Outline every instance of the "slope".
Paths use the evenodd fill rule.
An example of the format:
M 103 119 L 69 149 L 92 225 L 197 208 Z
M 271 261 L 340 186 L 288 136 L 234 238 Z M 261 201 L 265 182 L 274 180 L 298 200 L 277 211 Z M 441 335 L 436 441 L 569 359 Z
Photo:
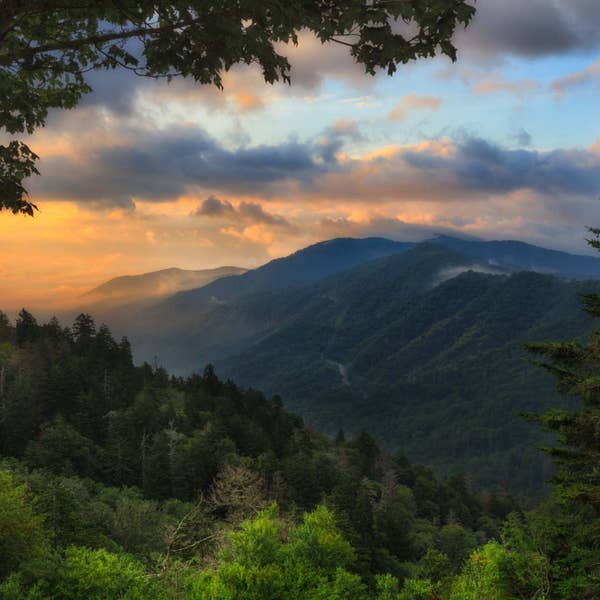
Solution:
M 402 447 L 408 454 L 448 472 L 463 467 L 477 474 L 477 484 L 511 483 L 515 489 L 536 489 L 548 475 L 547 467 L 540 455 L 526 448 L 541 438 L 516 413 L 525 410 L 539 411 L 557 400 L 549 379 L 528 364 L 521 346 L 525 341 L 585 335 L 592 323 L 577 308 L 576 291 L 583 289 L 600 289 L 598 282 L 574 283 L 531 271 L 511 274 L 476 272 L 482 269 L 470 259 L 433 244 L 423 244 L 408 252 L 384 259 L 324 281 L 302 301 L 302 309 L 273 332 L 237 355 L 217 362 L 219 370 L 245 384 L 259 386 L 271 392 L 285 391 L 288 405 L 323 430 L 333 433 L 340 427 L 353 432 L 369 429 L 392 447 Z M 515 462 L 520 465 L 518 477 L 513 474 Z M 447 273 L 460 273 L 445 279 Z
M 219 278 L 230 276 L 237 276 L 243 274 L 247 269 L 226 266 L 213 269 L 197 270 L 188 270 L 173 268 L 135 275 L 127 275 L 114 278 L 98 286 L 81 296 L 83 302 L 111 302 L 118 303 L 170 295 L 182 291 L 200 287 L 208 284 Z

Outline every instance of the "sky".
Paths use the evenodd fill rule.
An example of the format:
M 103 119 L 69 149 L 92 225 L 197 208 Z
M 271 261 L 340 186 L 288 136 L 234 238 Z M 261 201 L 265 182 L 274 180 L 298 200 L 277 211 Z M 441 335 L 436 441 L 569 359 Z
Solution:
M 183 80 L 157 82 L 117 71 L 90 74 L 93 90 L 74 111 L 55 111 L 28 142 L 39 155 L 41 176 L 29 180 L 30 197 L 41 208 L 33 219 L 0 212 L 0 294 L 3 309 L 47 307 L 67 302 L 111 277 L 174 267 L 198 269 L 227 265 L 254 267 L 320 240 L 343 236 L 362 237 L 375 235 L 414 242 L 441 233 L 492 239 L 513 239 L 585 254 L 586 226 L 600 226 L 600 12 L 597 0 L 478 0 L 476 17 L 468 29 L 457 32 L 458 61 L 440 57 L 400 67 L 395 76 L 367 76 L 340 45 L 323 46 L 308 34 L 301 34 L 299 46 L 283 48 L 292 65 L 292 84 L 266 85 L 254 67 L 237 67 L 224 75 L 224 91 Z

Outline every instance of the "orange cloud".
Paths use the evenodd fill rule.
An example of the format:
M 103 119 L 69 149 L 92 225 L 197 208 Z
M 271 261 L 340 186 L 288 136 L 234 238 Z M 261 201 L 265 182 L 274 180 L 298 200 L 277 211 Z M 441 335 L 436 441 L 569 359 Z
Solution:
M 441 99 L 433 96 L 421 96 L 414 94 L 410 94 L 403 97 L 400 101 L 390 112 L 388 116 L 390 120 L 399 121 L 404 121 L 412 111 L 435 111 L 441 106 Z
M 474 85 L 473 90 L 476 93 L 481 95 L 499 93 L 513 93 L 518 94 L 529 93 L 538 89 L 541 85 L 536 81 L 527 79 L 514 81 L 507 80 L 503 75 L 485 78 Z
M 569 74 L 552 82 L 551 87 L 555 94 L 559 97 L 577 87 L 600 78 L 600 58 L 587 67 Z

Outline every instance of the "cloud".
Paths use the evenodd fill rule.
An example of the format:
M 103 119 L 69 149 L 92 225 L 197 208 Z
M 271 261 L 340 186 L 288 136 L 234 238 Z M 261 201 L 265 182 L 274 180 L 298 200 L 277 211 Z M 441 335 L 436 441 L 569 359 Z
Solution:
M 96 207 L 134 209 L 139 202 L 171 202 L 183 197 L 206 197 L 197 210 L 198 214 L 237 217 L 273 225 L 278 224 L 260 206 L 239 204 L 260 199 L 291 204 L 306 199 L 327 196 L 365 202 L 429 199 L 437 202 L 510 193 L 521 190 L 529 190 L 552 197 L 595 196 L 600 192 L 600 155 L 590 150 L 559 149 L 544 151 L 523 149 L 531 142 L 528 132 L 520 131 L 515 139 L 521 149 L 509 149 L 480 138 L 464 136 L 453 140 L 444 138 L 410 145 L 384 147 L 364 155 L 348 154 L 344 148 L 362 135 L 354 121 L 338 121 L 314 138 L 303 141 L 288 139 L 277 144 L 229 147 L 197 126 L 189 125 L 160 130 L 127 125 L 117 120 L 114 131 L 108 125 L 101 139 L 90 145 L 88 136 L 73 138 L 67 153 L 61 142 L 55 152 L 44 152 L 41 167 L 44 176 L 30 180 L 34 199 L 68 200 Z M 434 108 L 437 98 L 413 96 L 403 99 L 402 106 Z M 236 205 L 221 199 L 234 196 Z
M 458 140 L 438 140 L 415 145 L 387 149 L 380 155 L 374 154 L 367 160 L 354 161 L 348 173 L 330 175 L 330 183 L 346 181 L 346 197 L 355 194 L 373 197 L 379 187 L 381 196 L 395 190 L 395 197 L 434 199 L 439 202 L 470 197 L 484 197 L 488 195 L 507 194 L 521 190 L 528 190 L 555 197 L 568 195 L 590 197 L 600 193 L 600 157 L 589 150 L 558 149 L 544 152 L 535 150 L 509 149 L 477 137 L 465 137 Z
M 590 82 L 596 81 L 600 81 L 600 58 L 586 68 L 572 73 L 568 75 L 555 80 L 551 83 L 551 88 L 556 95 L 560 97 L 566 93 L 571 91 L 575 88 Z
M 242 201 L 238 208 L 238 214 L 245 219 L 246 219 L 255 223 L 260 223 L 282 227 L 290 227 L 290 223 L 286 219 L 281 216 L 268 213 L 264 209 L 261 204 L 250 202 Z
M 526 147 L 531 145 L 532 141 L 532 137 L 530 133 L 522 128 L 513 134 L 512 138 L 514 139 L 518 146 L 522 147 Z
M 476 15 L 470 26 L 464 31 L 459 31 L 456 37 L 461 59 L 471 60 L 476 59 L 497 60 L 505 56 L 538 57 L 592 50 L 600 45 L 600 13 L 597 0 L 478 0 L 476 4 Z
M 339 119 L 332 125 L 326 128 L 324 132 L 324 136 L 330 138 L 347 138 L 356 141 L 360 141 L 364 140 L 364 135 L 360 130 L 356 121 L 351 120 Z
M 276 50 L 287 57 L 291 65 L 292 87 L 282 83 L 271 85 L 266 84 L 258 64 L 238 64 L 222 74 L 223 91 L 212 85 L 203 85 L 191 79 L 175 78 L 171 81 L 134 76 L 131 72 L 122 69 L 92 71 L 85 77 L 94 90 L 82 98 L 81 107 L 101 107 L 117 115 L 128 116 L 137 110 L 141 101 L 159 105 L 168 102 L 202 106 L 209 110 L 225 112 L 231 115 L 262 110 L 281 97 L 300 98 L 318 91 L 325 80 L 337 80 L 359 89 L 367 89 L 374 85 L 375 78 L 366 75 L 364 67 L 356 63 L 347 48 L 332 43 L 322 44 L 311 32 L 301 31 L 298 36 L 298 45 L 277 43 Z
M 195 217 L 203 217 L 201 216 L 223 218 L 232 221 L 244 221 L 256 224 L 261 224 L 279 227 L 291 227 L 290 223 L 283 217 L 279 215 L 272 214 L 266 211 L 261 204 L 255 202 L 241 201 L 236 209 L 229 200 L 222 200 L 211 194 L 190 214 Z
M 31 189 L 34 195 L 52 199 L 62 199 L 130 208 L 135 200 L 156 201 L 171 200 L 186 194 L 193 188 L 233 193 L 250 194 L 257 190 L 265 194 L 270 187 L 276 193 L 277 185 L 290 180 L 307 184 L 318 175 L 338 168 L 333 148 L 318 141 L 301 142 L 290 140 L 274 145 L 243 146 L 236 149 L 228 149 L 197 126 L 182 126 L 163 131 L 132 127 L 126 136 L 121 130 L 119 143 L 112 143 L 109 135 L 105 145 L 89 148 L 83 146 L 68 155 L 60 152 L 47 154 L 41 164 L 43 177 L 31 179 Z
M 390 120 L 399 121 L 404 121 L 412 111 L 435 111 L 441 106 L 441 99 L 433 96 L 421 96 L 414 94 L 410 94 L 403 97 L 400 101 L 390 112 L 388 116 Z
M 486 77 L 478 81 L 473 87 L 474 93 L 481 95 L 500 93 L 525 94 L 539 89 L 540 85 L 538 82 L 529 79 L 515 80 L 514 81 L 508 80 L 501 74 L 496 74 L 498 75 Z
M 192 214 L 194 216 L 203 216 L 218 217 L 235 214 L 235 210 L 232 204 L 226 200 L 221 200 L 213 195 L 211 195 L 203 201 L 202 204 L 195 209 Z
M 365 74 L 365 68 L 356 62 L 350 54 L 349 49 L 341 45 L 333 43 L 322 44 L 318 38 L 311 33 L 304 31 L 298 35 L 298 46 L 281 44 L 277 46 L 278 50 L 287 57 L 291 65 L 292 93 L 295 87 L 301 88 L 302 92 L 318 90 L 325 79 L 333 79 L 350 84 L 354 87 L 369 87 L 374 83 L 374 78 Z

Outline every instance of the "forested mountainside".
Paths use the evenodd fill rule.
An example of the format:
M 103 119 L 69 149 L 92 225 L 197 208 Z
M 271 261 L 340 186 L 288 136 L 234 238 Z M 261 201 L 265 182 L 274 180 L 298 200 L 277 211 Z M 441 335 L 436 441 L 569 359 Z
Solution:
M 397 242 L 381 238 L 339 238 L 316 244 L 238 276 L 223 277 L 205 286 L 181 292 L 142 310 L 107 311 L 101 305 L 93 306 L 116 329 L 125 331 L 135 342 L 137 356 L 147 359 L 159 354 L 163 363 L 180 373 L 197 367 L 197 362 L 210 362 L 248 346 L 267 332 L 279 326 L 280 320 L 302 304 L 313 286 L 334 275 L 352 271 L 367 263 L 398 255 L 420 245 L 409 242 Z M 485 242 L 438 236 L 424 245 L 435 244 L 453 254 L 460 254 L 462 266 L 494 273 L 508 273 L 526 270 L 551 274 L 568 279 L 600 278 L 600 260 L 594 257 L 574 255 L 511 241 Z M 195 337 L 192 356 L 187 350 L 180 352 L 182 341 Z M 257 312 L 255 307 L 264 297 L 267 309 Z M 246 310 L 245 301 L 253 297 L 255 301 Z M 441 275 L 448 278 L 459 273 L 450 271 Z M 223 323 L 223 312 L 230 321 Z M 143 296 L 137 301 L 147 305 Z
M 537 273 L 490 274 L 443 248 L 422 245 L 403 254 L 377 261 L 332 278 L 305 292 L 303 299 L 277 325 L 236 355 L 215 361 L 221 371 L 244 384 L 255 385 L 272 393 L 285 389 L 288 405 L 320 429 L 331 433 L 341 427 L 353 432 L 366 428 L 393 448 L 402 448 L 411 457 L 416 457 L 448 473 L 459 466 L 473 473 L 477 484 L 485 486 L 503 481 L 515 490 L 539 490 L 549 474 L 543 458 L 531 448 L 542 441 L 537 430 L 519 418 L 520 411 L 539 411 L 559 402 L 550 378 L 530 364 L 522 347 L 523 342 L 586 336 L 591 330 L 592 319 L 577 307 L 577 292 L 600 290 L 598 282 L 570 282 Z M 269 302 L 264 298 L 248 299 L 242 310 L 254 305 L 264 311 Z M 291 300 L 278 298 L 271 301 L 285 307 Z
M 546 268 L 577 264 L 591 270 L 597 258 L 577 257 L 517 244 L 491 255 L 494 243 L 459 242 L 487 249 L 480 260 L 448 248 L 443 238 L 433 243 L 422 243 L 339 272 L 309 285 L 275 290 L 249 291 L 220 298 L 212 295 L 220 280 L 204 288 L 177 295 L 137 316 L 129 320 L 134 339 L 148 360 L 156 354 L 162 363 L 188 373 L 209 361 L 216 364 L 220 372 L 246 385 L 285 395 L 287 404 L 316 427 L 332 435 L 341 427 L 354 435 L 367 428 L 392 449 L 402 448 L 411 458 L 424 461 L 449 474 L 459 467 L 473 474 L 476 486 L 509 485 L 514 492 L 538 493 L 550 474 L 548 462 L 532 448 L 543 441 L 541 434 L 518 416 L 524 410 L 541 410 L 559 400 L 548 377 L 528 364 L 522 345 L 523 341 L 582 336 L 590 331 L 592 321 L 577 308 L 577 290 L 599 288 L 597 282 L 578 282 L 545 274 L 514 270 L 519 259 L 529 265 L 532 254 Z M 252 272 L 230 280 L 250 279 Z
M 213 298 L 223 301 L 254 293 L 299 287 L 312 284 L 326 277 L 372 260 L 404 251 L 414 246 L 414 243 L 400 242 L 374 237 L 361 239 L 343 238 L 329 240 L 312 245 L 283 258 L 273 260 L 238 277 L 224 277 L 209 285 L 177 295 L 170 303 L 174 306 L 187 306 L 192 303 Z
M 219 546 L 224 531 L 276 502 L 286 522 L 324 502 L 336 515 L 336 527 L 352 544 L 352 570 L 371 586 L 375 574 L 389 572 L 403 579 L 441 561 L 448 573 L 456 572 L 462 561 L 477 545 L 498 536 L 502 519 L 517 506 L 502 489 L 476 496 L 462 475 L 439 481 L 428 468 L 409 464 L 402 454 L 387 454 L 366 432 L 346 441 L 341 433 L 334 442 L 306 427 L 300 418 L 284 411 L 280 397 L 266 398 L 262 393 L 219 380 L 211 368 L 188 378 L 169 377 L 163 369 L 146 364 L 135 368 L 127 340 L 115 341 L 106 326 L 96 327 L 91 317 L 82 314 L 68 330 L 55 321 L 39 325 L 33 316 L 23 310 L 14 328 L 1 316 L 2 375 L 0 448 L 4 458 L 0 469 L 0 576 L 20 567 L 23 586 L 45 576 L 41 590 L 63 590 L 58 597 L 75 598 L 78 580 L 68 592 L 67 583 L 48 570 L 58 563 L 76 580 L 77 560 L 104 561 L 103 550 L 115 553 L 111 585 L 119 585 L 120 570 L 132 569 L 127 552 L 153 569 L 173 560 L 173 569 L 194 569 Z M 61 559 L 49 549 L 67 548 Z M 328 514 L 317 513 L 328 528 Z M 272 509 L 260 518 L 275 519 Z M 28 520 L 19 532 L 19 518 Z
M 127 297 L 127 302 L 95 301 L 87 303 L 84 297 L 76 312 L 72 310 L 63 311 L 61 318 L 71 320 L 80 312 L 91 312 L 110 325 L 113 330 L 127 335 L 135 342 L 137 359 L 151 361 L 156 356 L 175 373 L 187 374 L 227 352 L 240 348 L 264 328 L 264 321 L 239 315 L 235 321 L 223 323 L 217 314 L 221 307 L 237 298 L 263 293 L 276 293 L 283 290 L 301 289 L 331 275 L 372 260 L 411 248 L 414 244 L 393 241 L 381 238 L 352 239 L 340 238 L 309 246 L 287 257 L 271 261 L 265 265 L 242 274 L 221 277 L 206 285 L 186 291 L 182 291 L 160 301 L 141 292 Z M 203 341 L 200 348 L 196 347 L 191 355 L 180 351 L 180 341 L 190 333 L 199 335 Z M 113 282 L 106 282 L 97 289 L 113 288 Z M 154 274 L 142 275 L 143 281 Z M 117 282 L 121 288 L 120 277 Z
M 240 598 L 262 600 L 278 598 L 344 600 L 465 600 L 529 598 L 592 599 L 599 588 L 594 563 L 598 550 L 589 542 L 594 529 L 561 508 L 560 497 L 526 514 L 501 488 L 476 495 L 463 474 L 440 480 L 428 468 L 409 463 L 401 453 L 390 454 L 365 432 L 346 440 L 342 431 L 332 440 L 306 427 L 300 418 L 284 410 L 281 399 L 219 380 L 209 365 L 201 376 L 171 377 L 162 368 L 146 364 L 134 367 L 128 340 L 116 341 L 104 325 L 97 328 L 90 315 L 81 315 L 69 329 L 54 320 L 40 325 L 28 311 L 22 311 L 14 327 L 0 314 L 0 599 L 167 599 L 216 600 Z

